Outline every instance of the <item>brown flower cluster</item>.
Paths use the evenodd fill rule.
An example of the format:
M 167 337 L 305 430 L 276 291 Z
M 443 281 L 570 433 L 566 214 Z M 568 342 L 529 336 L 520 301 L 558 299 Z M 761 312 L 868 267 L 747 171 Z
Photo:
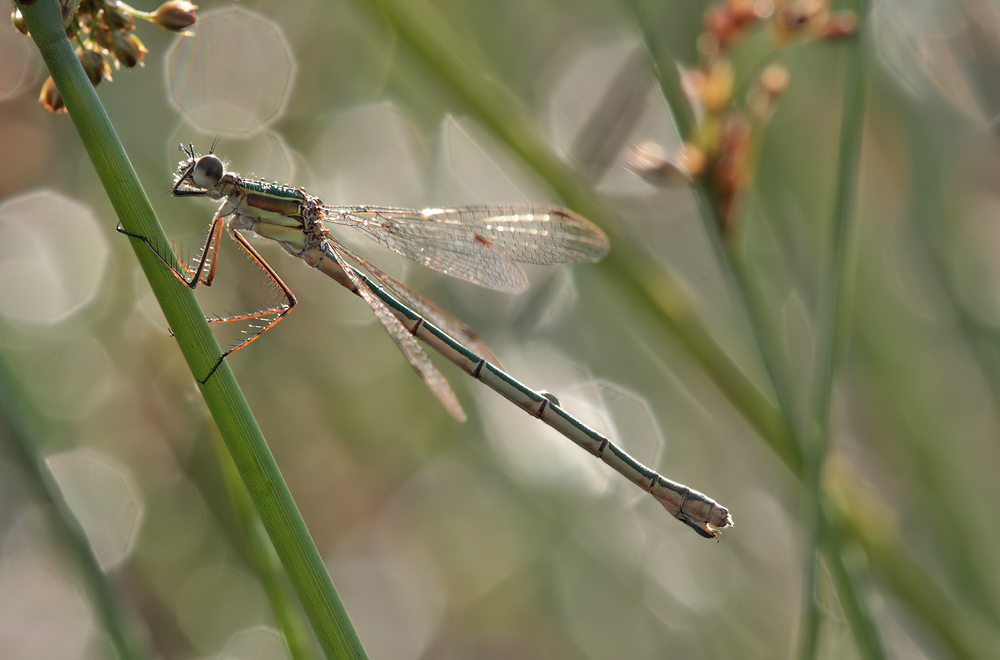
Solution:
M 769 64 L 747 82 L 737 81 L 732 61 L 734 51 L 744 37 L 754 30 L 770 30 L 774 52 L 790 43 L 820 39 L 838 39 L 855 34 L 858 18 L 851 12 L 831 12 L 828 0 L 721 0 L 704 13 L 703 30 L 698 39 L 700 58 L 696 66 L 682 71 L 682 86 L 697 125 L 678 152 L 670 154 L 658 144 L 644 143 L 634 149 L 627 167 L 655 185 L 670 186 L 682 181 L 700 180 L 712 198 L 724 236 L 730 233 L 737 195 L 749 178 L 749 157 L 754 131 L 762 129 L 772 113 L 777 100 L 789 85 L 789 71 L 781 64 Z M 746 89 L 746 94 L 738 94 L 737 89 Z
M 134 9 L 123 2 L 110 0 L 81 0 L 66 24 L 66 36 L 77 44 L 76 54 L 91 83 L 96 87 L 103 79 L 112 80 L 110 59 L 116 69 L 142 66 L 144 56 L 149 51 L 134 32 L 137 18 L 157 25 L 166 30 L 187 34 L 185 30 L 197 21 L 197 6 L 186 0 L 171 0 L 163 4 L 153 12 L 144 12 Z M 51 112 L 65 112 L 65 106 L 52 78 L 48 77 L 42 87 L 39 101 Z M 12 23 L 23 34 L 30 35 L 20 10 L 15 9 L 12 15 Z

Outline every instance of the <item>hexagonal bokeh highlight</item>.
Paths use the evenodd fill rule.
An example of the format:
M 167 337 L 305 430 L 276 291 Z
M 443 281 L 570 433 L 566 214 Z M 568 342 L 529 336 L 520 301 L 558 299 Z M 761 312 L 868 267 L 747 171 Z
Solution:
M 11 529 L 5 530 L 0 568 L 0 646 L 4 659 L 83 658 L 95 632 L 92 609 L 81 590 L 79 577 L 72 574 L 72 568 L 46 545 L 48 541 L 40 533 L 44 526 L 41 515 L 29 513 L 20 518 Z
M 495 142 L 473 120 L 448 116 L 443 121 L 437 171 L 435 183 L 441 198 L 434 202 L 449 205 L 463 205 L 483 203 L 542 202 L 553 199 L 553 193 L 542 185 L 538 178 L 531 175 L 511 156 L 508 150 Z
M 487 435 L 494 450 L 514 477 L 538 487 L 564 490 L 585 496 L 600 496 L 607 493 L 614 471 L 553 429 L 536 419 L 512 407 L 510 402 L 488 388 L 479 388 L 479 403 Z M 507 370 L 516 378 L 536 389 L 546 389 L 557 396 L 563 408 L 589 426 L 607 435 L 609 416 L 600 403 L 579 388 L 577 384 L 590 380 L 584 366 L 562 357 L 553 349 L 535 344 L 519 349 L 499 352 L 499 356 Z
M 108 248 L 105 237 L 90 209 L 56 193 L 43 192 L 12 199 L 0 207 L 0 280 L 5 283 L 0 289 L 0 314 L 11 320 L 40 323 L 56 323 L 81 308 L 96 294 L 108 258 Z
M 279 28 L 267 18 L 243 8 L 237 7 L 204 14 L 199 20 L 195 37 L 179 37 L 167 55 L 166 80 L 171 102 L 196 126 L 207 133 L 247 133 L 258 130 L 277 119 L 284 110 L 291 90 L 296 64 L 289 45 Z
M 386 102 L 356 106 L 334 118 L 317 139 L 314 150 L 308 156 L 317 173 L 317 193 L 328 205 L 363 204 L 422 208 L 428 204 L 426 178 L 428 164 L 416 128 L 408 117 L 396 107 Z
M 133 550 L 140 526 L 144 507 L 142 496 L 128 469 L 110 457 L 89 449 L 81 449 L 50 456 L 47 463 L 67 503 L 84 529 L 96 557 L 103 568 L 108 569 L 117 565 L 127 558 Z
M 226 643 L 231 631 L 256 627 L 264 620 L 267 609 L 265 596 L 256 580 L 245 572 L 226 564 L 208 565 L 187 578 L 177 594 L 175 606 L 178 624 L 187 637 L 201 650 L 208 651 L 222 647 Z
M 257 626 L 237 632 L 231 637 L 218 657 L 218 660 L 285 660 L 288 656 L 287 649 L 283 638 L 277 630 L 264 626 Z
M 396 660 L 417 660 L 422 657 L 435 639 L 445 608 L 445 597 L 434 566 L 426 562 L 419 552 L 415 554 L 392 546 L 385 549 L 368 550 L 364 556 L 328 562 L 329 570 L 361 639 L 365 641 L 366 650 L 372 658 L 392 658 Z M 400 539 L 402 548 L 406 548 L 406 539 Z
M 591 378 L 583 365 L 561 356 L 553 349 L 538 345 L 500 353 L 503 363 L 515 377 L 535 388 L 544 388 L 556 395 L 563 409 L 613 442 L 646 466 L 657 470 L 666 442 L 645 400 L 615 384 Z M 495 393 L 484 389 L 480 397 L 480 408 L 493 449 L 504 461 L 513 476 L 538 487 L 559 488 L 584 495 L 599 496 L 615 493 L 637 503 L 645 494 L 601 461 L 582 450 L 569 439 L 529 415 L 512 413 L 510 403 Z

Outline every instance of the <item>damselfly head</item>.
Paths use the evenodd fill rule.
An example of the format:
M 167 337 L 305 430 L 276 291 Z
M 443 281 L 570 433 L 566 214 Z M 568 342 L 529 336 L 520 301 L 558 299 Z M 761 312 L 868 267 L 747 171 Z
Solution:
M 225 173 L 225 167 L 220 158 L 213 154 L 210 154 L 199 157 L 190 174 L 191 180 L 194 186 L 204 189 L 209 189 L 215 187 L 221 180 Z

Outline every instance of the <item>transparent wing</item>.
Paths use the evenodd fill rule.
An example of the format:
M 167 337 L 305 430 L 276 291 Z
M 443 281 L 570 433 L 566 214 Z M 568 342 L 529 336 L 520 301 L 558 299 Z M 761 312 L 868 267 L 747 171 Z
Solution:
M 323 207 L 324 218 L 332 223 L 352 227 L 384 246 L 436 270 L 498 290 L 519 291 L 526 287 L 528 281 L 516 263 L 553 264 L 598 261 L 610 250 L 608 240 L 601 230 L 582 217 L 566 209 L 549 205 L 507 205 L 415 210 L 389 207 L 358 206 L 354 207 Z
M 381 285 L 404 304 L 467 348 L 495 365 L 500 366 L 499 360 L 473 330 L 468 326 L 436 304 L 383 271 L 369 261 L 333 240 L 329 238 L 336 250 L 342 253 L 362 267 Z
M 356 275 L 341 253 L 335 248 L 331 247 L 328 257 L 334 258 L 350 279 L 360 295 L 370 306 L 376 317 L 397 344 L 410 364 L 449 413 L 459 421 L 464 422 L 467 418 L 461 405 L 449 384 L 430 359 L 417 340 L 391 311 Z

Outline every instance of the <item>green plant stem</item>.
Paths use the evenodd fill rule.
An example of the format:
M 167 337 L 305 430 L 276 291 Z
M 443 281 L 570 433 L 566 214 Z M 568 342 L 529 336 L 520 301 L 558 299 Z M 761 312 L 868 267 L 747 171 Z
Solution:
M 365 657 L 364 650 L 288 489 L 228 365 L 224 363 L 200 389 L 277 552 L 311 622 L 324 651 L 329 658 Z M 147 237 L 153 245 L 169 245 L 107 116 L 74 53 L 60 21 L 58 3 L 54 0 L 37 0 L 30 4 L 18 4 L 33 38 L 44 59 L 124 229 L 132 234 Z M 145 274 L 193 374 L 207 374 L 222 353 L 191 290 L 182 285 L 142 241 L 133 239 L 132 244 Z
M 698 126 L 694 111 L 681 83 L 681 74 L 671 50 L 664 44 L 664 40 L 654 28 L 657 23 L 657 14 L 649 9 L 650 0 L 633 0 L 632 10 L 635 16 L 635 22 L 645 50 L 652 65 L 653 72 L 670 108 L 681 139 L 686 141 L 695 139 Z
M 828 526 L 823 522 L 822 472 L 830 440 L 830 412 L 838 357 L 847 325 L 850 238 L 860 173 L 861 149 L 865 121 L 868 72 L 863 24 L 859 23 L 855 47 L 850 50 L 845 82 L 835 196 L 826 277 L 820 279 L 821 287 L 817 312 L 818 333 L 814 374 L 814 394 L 812 408 L 812 437 L 805 449 L 806 462 L 803 477 L 803 485 L 808 501 L 806 513 L 811 534 L 805 561 L 805 576 L 802 627 L 800 635 L 800 658 L 807 659 L 816 657 L 822 616 L 818 603 L 817 558 L 821 550 L 833 544 Z M 877 634 L 870 626 L 853 628 L 860 649 L 868 657 L 884 657 L 885 653 Z M 866 3 L 862 0 L 856 9 L 862 20 L 866 15 Z M 870 615 L 862 619 L 870 622 Z
M 833 521 L 840 535 L 850 538 L 861 546 L 873 571 L 887 588 L 893 593 L 937 635 L 952 657 L 973 659 L 994 657 L 1000 645 L 1000 635 L 994 625 L 973 608 L 958 602 L 940 586 L 912 556 L 898 551 L 900 540 L 890 513 L 871 501 L 871 488 L 853 478 L 845 478 L 841 475 L 834 478 L 832 492 L 828 492 L 825 501 L 831 505 L 829 519 Z
M 279 628 L 282 632 L 291 660 L 310 660 L 314 657 L 305 622 L 291 597 L 284 580 L 280 562 L 253 507 L 252 501 L 228 452 L 220 435 L 214 432 L 221 472 L 233 505 L 245 543 L 248 557 L 262 584 Z
M 46 427 L 43 414 L 29 395 L 24 391 L 6 359 L 0 356 L 0 439 L 5 439 L 9 457 L 16 461 L 34 489 L 38 500 L 44 504 L 55 534 L 61 541 L 60 545 L 71 557 L 78 569 L 107 638 L 117 657 L 122 660 L 138 660 L 152 656 L 141 640 L 139 623 L 130 614 L 131 610 L 99 564 L 83 529 L 64 498 L 61 490 L 52 476 L 41 448 L 53 434 L 53 430 Z

